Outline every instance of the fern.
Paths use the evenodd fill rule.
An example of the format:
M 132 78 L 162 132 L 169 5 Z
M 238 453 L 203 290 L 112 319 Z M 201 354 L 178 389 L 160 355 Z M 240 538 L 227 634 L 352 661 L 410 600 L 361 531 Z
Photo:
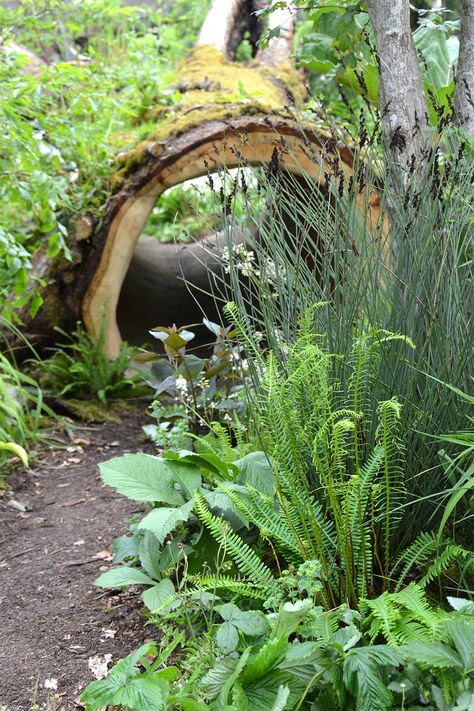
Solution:
M 261 581 L 247 580 L 214 574 L 215 575 L 195 576 L 189 578 L 196 589 L 205 591 L 224 590 L 243 597 L 261 600 L 265 600 L 268 596 L 272 588 L 271 583 L 266 583 Z
M 380 491 L 377 501 L 377 507 L 380 511 L 382 542 L 383 549 L 382 553 L 384 563 L 382 572 L 385 584 L 388 579 L 391 551 L 391 540 L 392 532 L 400 518 L 401 513 L 395 513 L 404 497 L 405 491 L 403 481 L 403 473 L 400 464 L 400 457 L 401 447 L 398 436 L 401 406 L 394 398 L 380 403 L 378 410 L 380 422 L 376 432 L 376 439 L 383 449 L 382 477 Z
M 233 532 L 229 524 L 224 520 L 212 514 L 207 508 L 203 497 L 198 493 L 196 493 L 196 511 L 199 517 L 209 530 L 217 542 L 221 544 L 225 550 L 234 560 L 242 573 L 257 581 L 262 580 L 271 580 L 273 577 L 272 571 L 262 562 L 258 556 L 237 534 Z
M 469 569 L 473 570 L 472 553 L 448 539 L 442 539 L 435 533 L 422 532 L 417 538 L 413 544 L 402 553 L 391 573 L 392 579 L 401 568 L 395 591 L 400 590 L 407 576 L 414 567 L 421 568 L 430 562 L 429 568 L 420 580 L 420 584 L 424 587 L 440 576 L 455 562 L 467 561 Z
M 250 487 L 246 487 L 246 495 L 242 495 L 221 485 L 221 488 L 251 523 L 259 528 L 261 532 L 280 545 L 288 561 L 297 564 L 306 559 L 302 553 L 302 543 L 294 535 L 292 531 L 288 526 L 288 521 L 281 511 L 275 510 L 275 503 L 271 498 Z
M 474 568 L 474 562 L 472 556 L 472 552 L 465 549 L 461 546 L 456 544 L 447 542 L 444 549 L 430 565 L 427 571 L 419 582 L 422 587 L 424 587 L 437 578 L 440 578 L 443 573 L 447 571 L 450 566 L 455 562 L 467 561 L 469 567 L 472 571 Z

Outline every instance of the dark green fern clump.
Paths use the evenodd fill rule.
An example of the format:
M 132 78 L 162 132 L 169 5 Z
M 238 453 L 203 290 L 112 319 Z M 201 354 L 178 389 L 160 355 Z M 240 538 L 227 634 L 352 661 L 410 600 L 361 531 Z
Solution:
M 92 341 L 82 325 L 78 323 L 75 331 L 71 334 L 59 331 L 66 341 L 58 345 L 49 359 L 35 362 L 39 374 L 42 387 L 50 390 L 59 397 L 64 397 L 96 399 L 105 406 L 110 399 L 129 397 L 144 391 L 139 387 L 140 379 L 137 375 L 130 377 L 126 372 L 136 351 L 126 344 L 122 345 L 119 355 L 111 361 L 104 352 L 105 329 L 103 325 L 96 341 Z

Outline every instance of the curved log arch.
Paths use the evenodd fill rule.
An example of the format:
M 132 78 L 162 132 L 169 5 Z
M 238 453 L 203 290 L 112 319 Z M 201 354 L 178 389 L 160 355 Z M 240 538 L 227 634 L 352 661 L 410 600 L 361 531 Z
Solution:
M 121 288 L 139 238 L 158 197 L 167 189 L 175 185 L 221 168 L 234 168 L 240 165 L 268 166 L 277 149 L 281 168 L 285 171 L 308 177 L 317 184 L 324 182 L 323 173 L 329 171 L 327 146 L 330 146 L 331 158 L 338 151 L 348 176 L 351 171 L 351 156 L 347 149 L 336 150 L 327 137 L 303 129 L 293 122 L 280 119 L 271 123 L 267 116 L 255 117 L 243 117 L 230 123 L 216 122 L 194 130 L 169 143 L 165 152 L 154 160 L 128 183 L 114 201 L 105 217 L 100 240 L 103 246 L 97 265 L 92 271 L 94 275 L 83 300 L 82 315 L 88 330 L 94 337 L 98 334 L 105 311 L 106 321 L 105 347 L 109 356 L 114 357 L 119 351 L 121 338 L 116 319 L 116 310 Z M 373 210 L 377 210 L 377 201 L 374 196 Z
M 228 6 L 229 27 L 216 27 L 216 41 L 207 44 L 209 32 L 204 32 L 193 49 L 176 70 L 175 97 L 170 105 L 156 105 L 137 118 L 138 131 L 120 138 L 121 143 L 129 141 L 128 149 L 118 153 L 116 171 L 105 184 L 106 192 L 113 186 L 113 195 L 105 200 L 95 225 L 89 214 L 70 216 L 67 244 L 71 254 L 50 258 L 45 245 L 33 256 L 32 273 L 45 303 L 33 319 L 25 307 L 20 314 L 26 336 L 39 346 L 56 341 L 55 327 L 70 330 L 77 320 L 83 320 L 90 335 L 96 339 L 106 316 L 105 345 L 109 357 L 117 355 L 121 341 L 116 312 L 121 289 L 138 240 L 158 197 L 170 187 L 224 167 L 231 168 L 240 165 L 270 166 L 276 150 L 281 168 L 322 185 L 326 173 L 331 174 L 336 163 L 349 180 L 352 169 L 352 153 L 314 124 L 302 120 L 297 108 L 308 98 L 304 77 L 290 62 L 290 50 L 295 14 L 290 7 L 282 16 L 286 30 L 256 55 L 256 59 L 241 63 L 230 61 L 232 32 L 243 18 L 237 10 L 254 0 L 214 0 L 205 28 L 217 11 L 221 12 L 223 2 Z M 369 185 L 359 197 L 363 211 L 369 206 L 368 222 L 379 220 L 378 199 Z M 143 121 L 148 131 L 143 141 Z

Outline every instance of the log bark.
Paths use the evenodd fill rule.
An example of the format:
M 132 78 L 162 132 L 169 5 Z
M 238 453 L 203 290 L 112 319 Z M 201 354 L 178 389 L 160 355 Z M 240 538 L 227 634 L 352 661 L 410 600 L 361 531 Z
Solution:
M 461 23 L 460 44 L 458 64 L 456 76 L 456 84 L 454 104 L 458 125 L 469 135 L 474 135 L 474 0 L 464 0 L 461 15 Z

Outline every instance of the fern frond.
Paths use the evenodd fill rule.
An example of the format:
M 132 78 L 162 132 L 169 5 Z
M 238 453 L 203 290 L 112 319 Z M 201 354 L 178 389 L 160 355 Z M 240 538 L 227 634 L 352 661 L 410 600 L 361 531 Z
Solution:
M 424 587 L 435 579 L 440 577 L 454 562 L 467 561 L 471 569 L 474 569 L 474 564 L 472 552 L 465 549 L 461 546 L 453 543 L 447 543 L 444 549 L 431 564 L 426 572 L 419 582 L 420 586 Z
M 221 544 L 225 550 L 233 559 L 242 573 L 256 580 L 271 580 L 273 577 L 272 571 L 264 564 L 258 556 L 237 534 L 233 532 L 229 524 L 223 519 L 216 516 L 209 511 L 201 494 L 196 493 L 196 511 L 200 519 L 207 527 L 217 542 Z
M 392 594 L 391 598 L 395 603 L 400 605 L 411 613 L 413 621 L 419 622 L 425 626 L 426 630 L 430 632 L 433 637 L 435 637 L 441 621 L 440 615 L 429 603 L 424 592 L 418 584 L 412 583 L 410 585 L 396 593 Z
M 398 558 L 391 572 L 391 578 L 395 579 L 397 571 L 401 569 L 397 583 L 395 587 L 396 592 L 400 590 L 407 576 L 414 566 L 422 566 L 439 552 L 440 545 L 440 541 L 436 533 L 422 532 L 416 539 Z
M 401 405 L 395 398 L 379 403 L 378 411 L 379 423 L 376 433 L 377 443 L 382 446 L 384 455 L 383 459 L 380 485 L 376 503 L 378 514 L 377 519 L 380 523 L 383 564 L 382 572 L 385 582 L 388 578 L 390 559 L 392 533 L 400 519 L 401 515 L 400 505 L 404 499 L 405 491 L 401 461 L 401 452 L 402 448 L 398 437 L 401 412 Z
M 190 580 L 196 589 L 204 591 L 225 590 L 237 595 L 254 599 L 264 600 L 268 597 L 271 587 L 271 583 L 266 583 L 253 580 L 249 581 L 239 578 L 217 575 L 208 575 L 206 576 L 193 576 Z
M 245 517 L 267 536 L 281 547 L 286 558 L 289 563 L 299 564 L 305 559 L 302 553 L 302 546 L 295 537 L 293 531 L 288 525 L 286 517 L 282 515 L 281 511 L 275 509 L 275 504 L 272 498 L 258 491 L 252 487 L 246 487 L 246 495 L 242 495 L 234 490 L 229 489 L 224 486 L 218 487 L 223 490 Z

